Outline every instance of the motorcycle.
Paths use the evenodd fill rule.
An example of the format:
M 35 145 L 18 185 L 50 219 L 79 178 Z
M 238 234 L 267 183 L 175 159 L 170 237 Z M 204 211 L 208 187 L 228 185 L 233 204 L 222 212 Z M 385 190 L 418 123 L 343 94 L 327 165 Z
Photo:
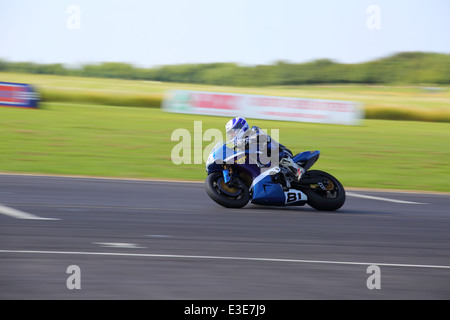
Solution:
M 319 158 L 321 151 L 308 151 L 297 154 L 292 158 L 296 163 L 303 167 L 305 171 L 299 181 L 290 178 L 286 168 L 279 166 L 264 165 L 257 158 L 259 151 L 243 150 L 237 151 L 234 145 L 229 143 L 220 142 L 212 149 L 206 164 L 207 177 L 205 181 L 205 189 L 210 198 L 218 204 L 228 208 L 242 208 L 249 203 L 268 206 L 303 206 L 307 204 L 317 210 L 324 211 L 335 211 L 342 207 L 345 202 L 346 197 L 344 188 L 337 178 L 326 172 L 318 170 L 309 170 Z

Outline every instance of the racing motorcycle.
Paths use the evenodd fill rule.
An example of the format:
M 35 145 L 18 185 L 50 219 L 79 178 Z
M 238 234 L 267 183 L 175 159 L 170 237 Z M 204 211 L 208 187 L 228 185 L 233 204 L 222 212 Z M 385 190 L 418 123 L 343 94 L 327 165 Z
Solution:
M 323 171 L 315 170 L 309 170 L 319 158 L 321 151 L 308 151 L 297 154 L 292 158 L 296 163 L 303 167 L 305 171 L 299 181 L 289 177 L 288 169 L 280 166 L 263 165 L 257 158 L 259 152 L 249 150 L 237 151 L 233 144 L 220 142 L 212 149 L 206 164 L 207 177 L 205 181 L 205 189 L 210 198 L 217 203 L 228 208 L 242 208 L 250 202 L 257 205 L 276 206 L 302 206 L 306 204 L 318 210 L 325 211 L 335 211 L 342 207 L 346 198 L 344 187 L 334 176 Z

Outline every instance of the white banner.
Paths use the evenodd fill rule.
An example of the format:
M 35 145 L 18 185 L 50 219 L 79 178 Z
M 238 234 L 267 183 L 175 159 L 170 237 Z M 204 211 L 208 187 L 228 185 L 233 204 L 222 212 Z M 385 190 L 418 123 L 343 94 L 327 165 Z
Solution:
M 242 117 L 258 119 L 322 123 L 349 125 L 359 125 L 364 115 L 363 109 L 359 103 L 355 102 L 332 100 L 309 99 L 285 97 L 210 92 L 179 90 L 166 92 L 162 106 L 163 110 L 168 112 L 233 117 Z

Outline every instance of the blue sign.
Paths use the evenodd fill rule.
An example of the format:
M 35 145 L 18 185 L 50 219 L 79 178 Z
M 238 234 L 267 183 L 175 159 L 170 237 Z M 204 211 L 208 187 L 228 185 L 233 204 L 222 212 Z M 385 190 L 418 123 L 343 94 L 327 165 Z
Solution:
M 29 108 L 37 108 L 40 99 L 38 93 L 34 90 L 32 86 L 28 84 L 24 84 L 4 82 L 0 82 L 0 106 L 20 107 Z

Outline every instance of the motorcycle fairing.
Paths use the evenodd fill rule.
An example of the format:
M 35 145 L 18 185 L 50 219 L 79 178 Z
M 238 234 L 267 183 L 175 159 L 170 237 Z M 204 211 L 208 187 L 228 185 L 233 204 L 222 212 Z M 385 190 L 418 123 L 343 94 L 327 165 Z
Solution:
M 303 168 L 307 170 L 317 161 L 320 155 L 320 151 L 315 150 L 317 151 L 307 151 L 300 153 L 296 155 L 292 158 L 296 163 L 301 163 Z
M 206 170 L 208 175 L 212 173 L 212 172 L 223 171 L 223 167 L 222 164 L 225 163 L 233 165 L 239 165 L 240 169 L 244 172 L 248 174 L 252 179 L 260 175 L 261 171 L 259 167 L 256 163 L 252 164 L 249 160 L 252 154 L 248 151 L 243 151 L 237 152 L 232 148 L 232 144 L 219 142 L 212 150 L 206 164 Z
M 277 167 L 274 167 L 258 176 L 253 182 L 250 188 L 252 195 L 251 203 L 255 204 L 275 206 L 298 205 L 305 204 L 308 199 L 304 193 L 298 190 L 291 189 L 287 191 L 283 190 L 281 185 L 272 181 L 272 175 L 277 173 L 281 170 Z

